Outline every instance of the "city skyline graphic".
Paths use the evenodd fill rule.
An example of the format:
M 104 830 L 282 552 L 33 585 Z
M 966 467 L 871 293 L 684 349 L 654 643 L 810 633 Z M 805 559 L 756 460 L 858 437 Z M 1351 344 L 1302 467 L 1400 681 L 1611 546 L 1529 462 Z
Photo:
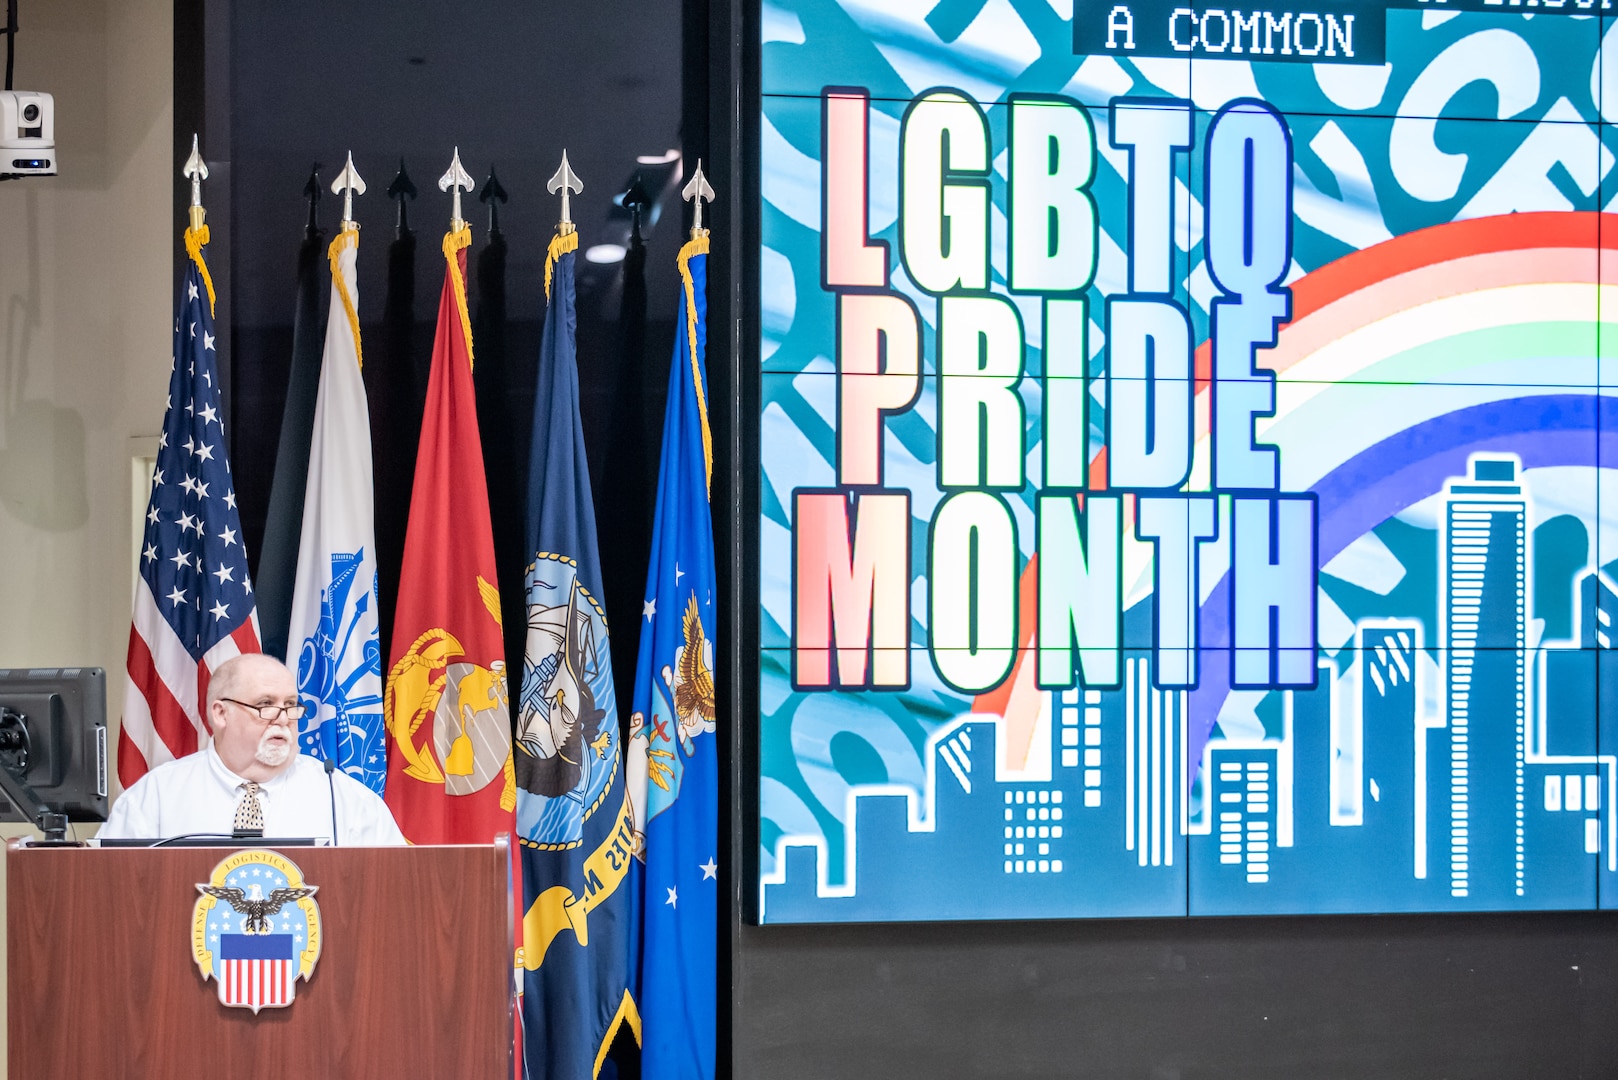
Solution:
M 1573 569 L 1567 603 L 1542 599 L 1536 611 L 1534 483 L 1515 454 L 1480 451 L 1436 495 L 1435 616 L 1362 616 L 1334 658 L 1321 650 L 1315 690 L 1231 691 L 1187 784 L 1193 691 L 1154 687 L 1149 650 L 1126 648 L 1120 688 L 1046 690 L 1026 766 L 1007 770 L 999 717 L 970 713 L 940 727 L 927 739 L 922 784 L 854 784 L 847 790 L 846 845 L 839 860 L 821 837 L 782 835 L 760 880 L 761 914 L 768 922 L 1023 917 L 1541 909 L 1618 907 L 1618 734 L 1597 711 L 1597 686 L 1615 670 L 1612 645 L 1618 590 L 1598 564 Z

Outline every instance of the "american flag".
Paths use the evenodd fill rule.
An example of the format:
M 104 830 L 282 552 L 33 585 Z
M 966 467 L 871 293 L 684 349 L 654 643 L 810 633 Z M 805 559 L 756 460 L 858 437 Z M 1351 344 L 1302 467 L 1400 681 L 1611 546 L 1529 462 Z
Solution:
M 220 962 L 218 976 L 218 997 L 226 1006 L 251 1008 L 255 1013 L 265 1007 L 283 1007 L 290 1004 L 294 996 L 298 967 L 293 937 L 287 934 L 251 935 L 223 935 L 220 945 Z
M 126 787 L 157 765 L 196 751 L 209 732 L 202 712 L 211 671 L 234 655 L 260 651 L 257 621 L 226 448 L 217 371 L 211 291 L 198 242 L 188 236 L 188 246 L 194 253 L 181 293 L 168 402 L 156 460 L 140 558 L 127 663 L 128 673 L 118 764 L 120 780 Z

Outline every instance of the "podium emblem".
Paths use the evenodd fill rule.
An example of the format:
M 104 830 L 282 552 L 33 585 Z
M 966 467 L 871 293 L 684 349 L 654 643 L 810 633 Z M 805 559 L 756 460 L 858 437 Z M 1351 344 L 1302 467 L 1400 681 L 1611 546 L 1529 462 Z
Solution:
M 219 1000 L 226 1006 L 248 1008 L 256 1015 L 261 1009 L 290 1006 L 294 997 L 296 980 L 310 978 L 320 954 L 322 941 L 319 909 L 313 897 L 318 887 L 306 884 L 298 867 L 279 853 L 266 850 L 246 850 L 231 854 L 215 867 L 208 882 L 198 884 L 199 897 L 194 908 L 192 926 L 193 957 L 205 982 L 211 978 L 216 981 Z

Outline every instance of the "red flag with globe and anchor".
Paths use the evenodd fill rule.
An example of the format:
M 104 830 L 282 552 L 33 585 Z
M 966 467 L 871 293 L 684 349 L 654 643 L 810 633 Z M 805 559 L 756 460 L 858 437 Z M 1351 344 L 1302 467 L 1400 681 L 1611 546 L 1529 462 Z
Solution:
M 493 541 L 475 403 L 465 270 L 471 230 L 460 222 L 443 240 L 446 265 L 405 545 L 384 704 L 389 748 L 386 800 L 406 838 L 413 843 L 489 843 L 496 834 L 513 832 L 516 791 L 511 755 L 507 671 L 504 658 Z

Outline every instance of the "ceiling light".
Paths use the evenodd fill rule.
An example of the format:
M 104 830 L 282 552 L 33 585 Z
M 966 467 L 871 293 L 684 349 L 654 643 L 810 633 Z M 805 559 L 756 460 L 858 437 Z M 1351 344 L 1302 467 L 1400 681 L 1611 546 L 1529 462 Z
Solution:
M 607 243 L 592 246 L 585 251 L 585 258 L 588 262 L 598 264 L 609 264 L 623 261 L 627 252 L 626 248 L 619 244 Z

